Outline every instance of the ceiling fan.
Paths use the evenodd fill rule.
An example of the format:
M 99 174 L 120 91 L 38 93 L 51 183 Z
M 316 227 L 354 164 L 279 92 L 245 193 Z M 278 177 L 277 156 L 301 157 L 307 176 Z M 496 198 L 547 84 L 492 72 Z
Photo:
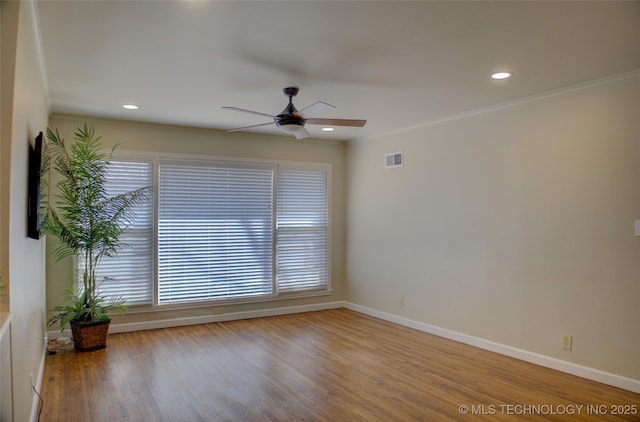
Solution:
M 281 130 L 286 133 L 294 135 L 298 140 L 310 137 L 311 135 L 308 130 L 304 127 L 306 123 L 311 124 L 331 126 L 339 126 L 362 127 L 366 124 L 366 120 L 345 119 L 323 118 L 312 117 L 324 111 L 334 109 L 335 107 L 327 103 L 320 101 L 314 103 L 300 110 L 296 109 L 292 102 L 292 98 L 299 92 L 299 87 L 287 87 L 283 89 L 283 94 L 289 98 L 289 102 L 285 108 L 280 114 L 272 115 L 240 108 L 226 106 L 221 108 L 249 113 L 271 118 L 274 121 L 254 125 L 246 126 L 229 130 L 226 132 L 234 132 L 256 127 L 265 126 L 274 124 Z

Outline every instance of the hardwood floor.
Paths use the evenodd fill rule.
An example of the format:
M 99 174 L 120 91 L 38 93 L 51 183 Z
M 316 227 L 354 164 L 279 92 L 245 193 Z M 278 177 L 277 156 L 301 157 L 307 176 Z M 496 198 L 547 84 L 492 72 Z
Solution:
M 168 421 L 175 422 L 208 421 L 419 421 L 575 420 L 590 421 L 640 420 L 640 395 L 600 384 L 441 338 L 344 309 L 110 335 L 108 349 L 84 353 L 68 351 L 47 356 L 42 392 L 44 403 L 40 420 L 45 422 Z M 627 415 L 613 415 L 616 410 Z

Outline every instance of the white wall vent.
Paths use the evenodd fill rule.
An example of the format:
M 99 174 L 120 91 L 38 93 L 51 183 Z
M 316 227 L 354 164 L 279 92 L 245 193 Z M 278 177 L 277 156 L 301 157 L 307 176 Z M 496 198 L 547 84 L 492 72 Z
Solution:
M 403 156 L 403 152 L 401 150 L 400 152 L 390 153 L 385 154 L 385 167 L 386 169 L 393 168 L 402 167 L 404 162 Z

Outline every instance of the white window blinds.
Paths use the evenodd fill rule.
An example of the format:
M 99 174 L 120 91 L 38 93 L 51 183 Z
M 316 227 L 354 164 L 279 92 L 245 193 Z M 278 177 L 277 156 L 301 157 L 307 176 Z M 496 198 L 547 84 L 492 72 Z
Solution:
M 152 194 L 149 194 L 149 201 L 135 210 L 135 221 L 124 232 L 121 238 L 124 245 L 115 257 L 104 257 L 100 264 L 98 273 L 105 279 L 98 284 L 98 291 L 105 296 L 120 296 L 126 299 L 128 305 L 149 304 L 153 302 L 153 205 Z M 111 161 L 107 169 L 107 177 L 106 190 L 108 195 L 112 196 L 147 186 L 153 186 L 153 162 L 135 161 Z
M 217 162 L 203 164 L 162 162 L 159 168 L 158 205 L 158 303 L 163 304 L 270 295 L 274 293 L 273 268 L 273 183 L 274 167 L 270 165 Z
M 318 288 L 328 287 L 329 273 L 328 192 L 327 170 L 316 171 L 281 168 L 278 173 L 277 242 L 277 284 L 280 292 Z

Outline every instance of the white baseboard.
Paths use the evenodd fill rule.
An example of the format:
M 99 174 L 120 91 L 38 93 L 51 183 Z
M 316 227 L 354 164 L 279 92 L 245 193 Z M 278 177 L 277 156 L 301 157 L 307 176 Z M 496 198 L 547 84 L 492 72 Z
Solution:
M 605 384 L 631 391 L 640 394 L 640 380 L 633 379 L 576 364 L 547 356 L 495 342 L 424 323 L 352 303 L 346 302 L 345 307 L 349 309 L 404 326 L 480 348 L 542 366 Z
M 116 324 L 111 324 L 109 330 L 110 334 L 153 329 L 157 329 L 210 323 L 217 322 L 283 315 L 297 313 L 316 311 L 329 309 L 342 308 L 347 304 L 343 301 L 336 301 L 332 302 L 314 304 L 283 307 L 268 309 L 248 311 L 233 312 L 215 315 L 216 314 L 188 317 L 174 318 L 161 320 Z M 48 333 L 49 338 L 70 337 L 72 332 L 66 328 L 64 332 L 56 331 Z
M 45 367 L 47 348 L 47 342 L 45 338 L 44 345 L 37 375 L 34 384 L 36 391 L 40 394 L 41 390 Z M 40 406 L 40 398 L 34 393 L 32 393 L 33 397 L 31 414 L 30 418 L 30 422 L 37 422 L 39 414 Z

